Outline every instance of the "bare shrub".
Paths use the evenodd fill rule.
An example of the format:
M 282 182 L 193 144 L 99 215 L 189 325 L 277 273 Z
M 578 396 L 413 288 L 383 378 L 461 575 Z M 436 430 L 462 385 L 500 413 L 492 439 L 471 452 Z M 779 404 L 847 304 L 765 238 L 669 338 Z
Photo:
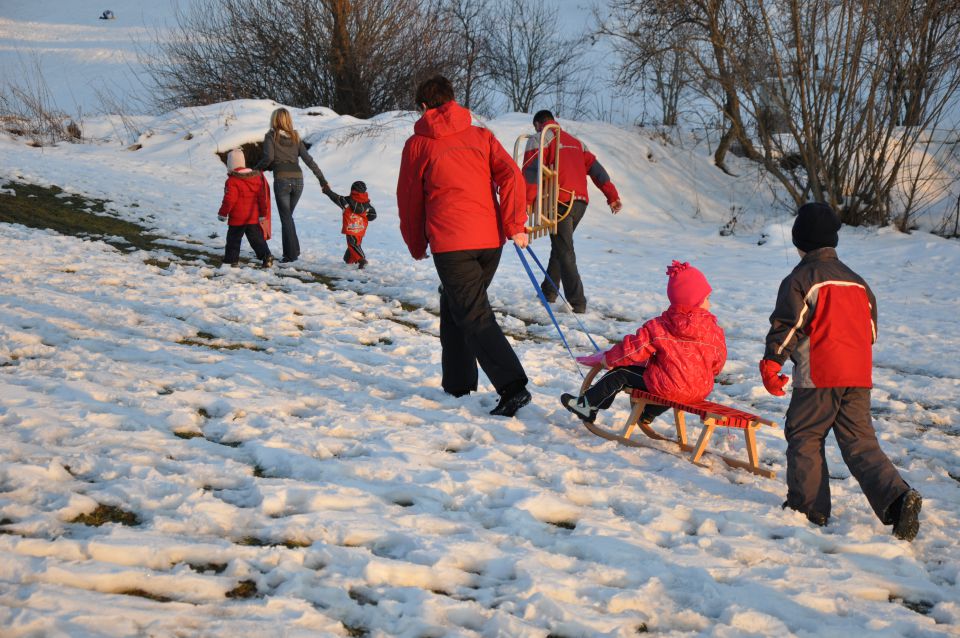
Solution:
M 410 97 L 417 82 L 431 73 L 450 71 L 455 49 L 452 39 L 443 37 L 445 18 L 437 1 L 421 0 L 214 0 L 196 5 L 191 12 L 177 12 L 175 34 L 156 43 L 159 55 L 144 60 L 157 89 L 158 105 L 165 109 L 208 104 L 242 98 L 268 98 L 294 107 L 328 106 L 339 113 L 365 118 L 381 112 L 412 107 Z
M 539 0 L 499 0 L 494 8 L 495 14 L 489 40 L 488 64 L 492 85 L 505 96 L 510 109 L 521 112 L 531 112 L 535 105 L 551 107 L 557 114 L 577 115 L 584 111 L 587 91 L 583 78 L 586 69 L 580 54 L 587 40 L 579 36 L 566 36 L 558 30 L 555 8 Z M 543 104 L 543 100 L 549 100 L 550 104 Z
M 38 59 L 34 59 L 28 72 L 23 74 L 24 80 L 17 82 L 9 82 L 4 86 L 0 86 L 0 118 L 6 131 L 13 134 L 28 137 L 34 146 L 48 146 L 63 141 L 78 141 L 82 139 L 81 117 L 72 118 L 58 108 L 44 76 Z

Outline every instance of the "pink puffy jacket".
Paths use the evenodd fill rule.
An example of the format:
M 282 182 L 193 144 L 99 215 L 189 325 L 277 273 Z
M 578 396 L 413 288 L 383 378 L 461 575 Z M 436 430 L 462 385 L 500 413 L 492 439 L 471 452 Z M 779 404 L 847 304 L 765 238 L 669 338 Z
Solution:
M 648 321 L 633 335 L 628 335 L 618 344 L 605 353 L 606 365 L 611 368 L 632 365 L 646 365 L 644 380 L 648 391 L 668 399 L 680 402 L 697 402 L 703 400 L 713 389 L 715 376 L 720 372 L 726 360 L 725 336 L 714 315 L 705 309 L 672 306 L 661 315 Z

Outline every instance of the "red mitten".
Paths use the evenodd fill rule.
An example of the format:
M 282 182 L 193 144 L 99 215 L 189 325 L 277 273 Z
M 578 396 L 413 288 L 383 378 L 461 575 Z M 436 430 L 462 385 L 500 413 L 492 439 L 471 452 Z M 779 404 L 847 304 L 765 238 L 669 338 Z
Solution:
M 764 386 L 769 393 L 775 396 L 783 396 L 787 393 L 783 389 L 789 380 L 788 376 L 779 373 L 783 365 L 772 360 L 764 359 L 759 362 L 760 372 Z
M 605 367 L 604 358 L 604 351 L 598 351 L 592 354 L 576 357 L 577 361 L 582 364 L 591 367 L 598 365 Z

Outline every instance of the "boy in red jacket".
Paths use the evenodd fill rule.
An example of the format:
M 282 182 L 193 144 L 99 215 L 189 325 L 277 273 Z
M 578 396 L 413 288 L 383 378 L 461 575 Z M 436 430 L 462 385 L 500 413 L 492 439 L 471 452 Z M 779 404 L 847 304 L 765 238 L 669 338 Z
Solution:
M 865 281 L 838 259 L 836 249 L 841 220 L 828 204 L 808 202 L 799 208 L 791 234 L 802 260 L 781 283 L 767 338 L 764 356 L 759 365 L 764 387 L 774 396 L 783 396 L 788 377 L 779 373 L 784 362 L 792 358 L 794 381 L 784 432 L 787 443 L 787 501 L 782 505 L 801 512 L 816 525 L 825 526 L 832 512 L 825 452 L 825 439 L 832 428 L 845 462 L 883 525 L 892 525 L 895 537 L 912 542 L 918 531 L 922 497 L 906 483 L 880 447 L 871 421 L 872 347 L 877 335 L 877 300 Z
M 703 274 L 688 264 L 674 260 L 666 272 L 668 278 L 667 295 L 671 305 L 663 314 L 646 322 L 635 334 L 625 336 L 621 342 L 607 351 L 576 358 L 579 362 L 592 366 L 599 364 L 609 371 L 580 397 L 567 394 L 561 395 L 561 403 L 571 412 L 592 423 L 600 409 L 609 408 L 618 393 L 625 388 L 645 390 L 670 400 L 687 403 L 701 401 L 712 391 L 715 377 L 721 370 L 726 360 L 725 336 L 714 315 L 709 312 L 711 288 Z M 669 408 L 648 404 L 640 420 L 646 425 Z
M 266 223 L 270 215 L 270 200 L 269 185 L 261 173 L 245 167 L 245 161 L 243 152 L 240 148 L 229 151 L 227 158 L 228 175 L 224 188 L 224 195 L 218 215 L 219 221 L 228 223 L 228 229 L 223 263 L 233 266 L 238 265 L 242 238 L 245 235 L 256 255 L 264 267 L 272 267 L 274 260 L 265 239 L 262 224 Z
M 357 180 L 351 186 L 351 192 L 349 197 L 340 195 L 334 192 L 327 183 L 323 185 L 323 191 L 342 211 L 342 222 L 341 233 L 346 236 L 347 247 L 342 260 L 347 264 L 357 263 L 359 269 L 363 269 L 368 263 L 361 245 L 369 222 L 375 220 L 377 216 L 375 208 L 371 205 L 366 185 L 363 181 Z

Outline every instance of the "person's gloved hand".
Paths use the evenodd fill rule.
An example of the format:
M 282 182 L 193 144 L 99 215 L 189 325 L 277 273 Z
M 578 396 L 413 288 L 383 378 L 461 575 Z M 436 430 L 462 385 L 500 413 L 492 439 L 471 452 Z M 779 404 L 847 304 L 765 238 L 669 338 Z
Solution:
M 609 204 L 612 214 L 618 214 L 622 208 L 622 203 L 620 199 L 617 199 Z
M 759 362 L 760 372 L 764 386 L 769 393 L 775 396 L 783 396 L 787 393 L 783 389 L 789 380 L 788 376 L 779 373 L 783 365 L 769 359 L 764 359 Z
M 222 215 L 218 215 L 218 220 L 221 222 L 227 222 L 228 220 L 228 216 Z
M 259 217 L 258 220 L 260 224 L 262 224 L 266 222 L 266 217 Z
M 602 351 L 598 351 L 592 354 L 576 357 L 576 361 L 586 366 L 593 367 L 599 364 L 602 367 L 606 367 L 604 356 L 606 354 Z

